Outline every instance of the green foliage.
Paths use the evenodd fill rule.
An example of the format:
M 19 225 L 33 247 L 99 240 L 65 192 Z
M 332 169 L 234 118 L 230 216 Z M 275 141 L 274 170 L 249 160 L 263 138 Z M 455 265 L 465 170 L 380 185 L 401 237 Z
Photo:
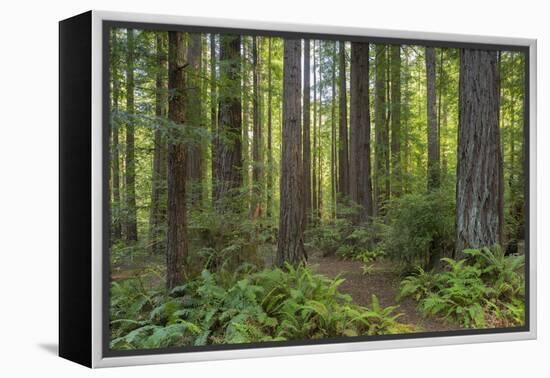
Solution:
M 288 265 L 283 269 L 271 269 L 247 275 L 212 273 L 205 270 L 195 279 L 167 293 L 155 292 L 146 293 L 136 280 L 131 280 L 121 284 L 113 284 L 111 296 L 114 304 L 111 319 L 112 347 L 116 349 L 151 348 L 174 346 L 304 339 L 344 336 L 385 334 L 412 331 L 411 327 L 399 323 L 395 306 L 382 308 L 374 295 L 370 307 L 364 307 L 353 304 L 350 296 L 339 292 L 338 287 L 345 280 L 338 278 L 332 280 L 320 275 L 314 274 L 306 267 L 293 267 Z
M 473 249 L 465 250 L 468 258 L 457 261 L 449 258 L 443 258 L 447 269 L 438 273 L 429 273 L 419 267 L 415 274 L 407 277 L 401 282 L 400 297 L 412 297 L 419 302 L 419 307 L 424 315 L 437 316 L 460 323 L 464 327 L 484 328 L 490 326 L 516 326 L 524 323 L 524 276 L 519 272 L 524 265 L 523 256 L 505 256 L 499 245 L 492 248 Z
M 454 245 L 455 221 L 454 196 L 452 191 L 444 188 L 428 193 L 422 193 L 408 194 L 393 200 L 389 203 L 387 212 L 388 226 L 384 232 L 382 247 L 390 258 L 413 265 L 420 263 L 424 265 L 428 260 L 429 252 L 432 247 L 441 250 L 450 250 Z

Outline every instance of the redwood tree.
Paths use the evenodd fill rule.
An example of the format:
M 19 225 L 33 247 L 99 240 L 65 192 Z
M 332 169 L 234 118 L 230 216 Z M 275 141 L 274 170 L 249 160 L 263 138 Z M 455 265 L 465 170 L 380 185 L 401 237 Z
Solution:
M 347 97 L 346 74 L 346 59 L 345 42 L 341 41 L 339 43 L 339 129 L 338 152 L 338 162 L 339 166 L 338 170 L 339 178 L 339 183 L 338 188 L 340 193 L 345 196 L 348 196 L 350 192 L 349 173 L 349 158 L 348 139 L 347 116 Z
M 456 258 L 464 257 L 463 249 L 476 248 L 502 243 L 503 223 L 503 167 L 500 142 L 497 55 L 496 51 L 462 49 L 460 59 L 459 101 L 458 153 L 457 161 L 456 220 Z
M 284 39 L 283 92 L 283 114 L 281 168 L 280 187 L 280 211 L 278 243 L 276 262 L 278 266 L 283 266 L 285 262 L 295 264 L 305 261 L 306 257 L 303 241 L 303 218 L 302 158 L 300 146 L 301 134 L 301 39 Z
M 136 174 L 135 161 L 135 132 L 133 115 L 135 111 L 134 106 L 134 92 L 135 88 L 134 79 L 134 33 L 133 29 L 127 29 L 126 76 L 126 111 L 129 120 L 126 125 L 126 157 L 125 161 L 126 169 L 126 210 L 125 223 L 126 233 L 125 237 L 127 242 L 134 242 L 138 240 L 137 221 L 136 196 L 135 178 Z
M 184 41 L 183 33 L 170 31 L 169 36 L 169 90 L 170 94 L 168 115 L 172 125 L 168 139 L 168 214 L 167 247 L 166 259 L 167 273 L 166 283 L 168 290 L 183 283 L 184 275 L 184 266 L 188 253 L 187 219 L 186 202 L 186 146 L 183 141 L 184 127 L 186 120 L 186 102 L 185 93 L 186 85 L 184 71 L 186 64 L 185 60 Z
M 369 47 L 368 43 L 351 42 L 351 50 L 350 115 L 350 195 L 351 199 L 362 207 L 359 214 L 359 220 L 364 221 L 373 215 L 372 191 L 371 176 L 371 150 L 370 143 L 371 137 L 369 91 Z
M 218 91 L 219 99 L 217 134 L 215 150 L 216 154 L 214 176 L 213 174 L 214 188 L 213 197 L 219 210 L 236 205 L 232 200 L 238 192 L 242 182 L 242 166 L 243 168 L 241 145 L 241 99 L 240 70 L 241 60 L 240 53 L 241 37 L 237 35 L 225 34 L 220 36 L 220 80 L 221 84 Z
M 439 131 L 437 126 L 436 111 L 436 61 L 435 52 L 433 47 L 426 47 L 425 52 L 427 87 L 427 96 L 428 146 L 428 189 L 438 188 L 440 184 L 440 158 L 439 135 Z

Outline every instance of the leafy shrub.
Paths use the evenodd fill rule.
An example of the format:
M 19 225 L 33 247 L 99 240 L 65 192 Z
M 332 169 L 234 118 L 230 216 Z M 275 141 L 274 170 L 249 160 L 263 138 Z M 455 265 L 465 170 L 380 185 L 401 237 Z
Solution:
M 388 205 L 386 218 L 390 221 L 384 232 L 383 248 L 389 257 L 413 265 L 420 263 L 424 266 L 429 258 L 430 249 L 447 250 L 453 246 L 455 234 L 454 201 L 451 190 L 440 189 L 429 193 L 417 194 L 407 194 L 393 200 Z
M 523 256 L 505 256 L 499 245 L 492 248 L 472 249 L 464 251 L 469 257 L 458 261 L 448 258 L 441 259 L 447 264 L 447 269 L 439 273 L 429 273 L 418 267 L 417 273 L 406 278 L 401 282 L 400 297 L 412 297 L 419 302 L 419 306 L 424 315 L 441 316 L 446 319 L 458 322 L 465 327 L 483 328 L 489 326 L 511 326 L 524 324 L 524 277 L 519 271 L 524 265 Z
M 413 331 L 411 327 L 397 322 L 399 314 L 395 314 L 396 306 L 382 308 L 374 295 L 370 307 L 364 307 L 353 304 L 350 296 L 339 292 L 338 287 L 344 280 L 339 278 L 331 279 L 313 273 L 306 267 L 286 266 L 284 270 L 276 268 L 245 275 L 203 272 L 200 276 L 181 286 L 175 288 L 169 293 L 152 292 L 148 293 L 141 291 L 135 295 L 128 292 L 135 283 L 117 284 L 111 292 L 115 310 L 111 314 L 111 348 L 123 349 L 250 342 L 396 333 Z

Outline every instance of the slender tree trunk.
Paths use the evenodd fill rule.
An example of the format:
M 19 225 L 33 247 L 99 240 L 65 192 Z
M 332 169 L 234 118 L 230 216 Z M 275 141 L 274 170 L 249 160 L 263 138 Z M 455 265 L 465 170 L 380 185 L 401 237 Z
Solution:
M 390 66 L 391 86 L 391 173 L 391 194 L 396 197 L 400 196 L 402 191 L 401 142 L 402 137 L 401 134 L 401 50 L 400 45 L 391 45 L 391 62 Z
M 346 59 L 345 42 L 341 41 L 339 43 L 339 125 L 339 133 L 338 156 L 339 167 L 338 171 L 339 175 L 339 183 L 338 187 L 341 194 L 346 197 L 350 195 L 349 168 L 349 151 L 348 142 L 347 109 L 347 97 L 346 74 Z
M 168 221 L 166 261 L 167 271 L 167 288 L 171 289 L 183 283 L 184 279 L 184 269 L 188 253 L 188 248 L 186 202 L 186 153 L 187 148 L 183 141 L 184 127 L 186 120 L 186 95 L 185 91 L 186 85 L 184 71 L 186 65 L 183 32 L 169 32 L 169 88 L 171 95 L 169 101 L 169 118 L 172 124 L 168 148 Z
M 331 87 L 332 91 L 331 98 L 331 205 L 332 217 L 336 219 L 337 203 L 336 205 L 337 189 L 337 155 L 336 151 L 337 149 L 336 120 L 336 63 L 337 57 L 336 42 L 334 42 L 333 46 L 331 74 L 332 75 L 331 82 Z
M 158 253 L 164 250 L 162 228 L 166 215 L 166 206 L 165 202 L 166 186 L 166 148 L 161 128 L 163 124 L 162 118 L 166 117 L 167 88 L 166 87 L 166 62 L 167 64 L 165 32 L 156 32 L 156 57 L 157 67 L 155 75 L 156 86 L 155 97 L 155 109 L 156 123 L 154 131 L 154 145 L 151 200 L 150 215 L 149 238 L 150 252 L 153 254 Z
M 250 105 L 251 99 L 249 94 L 251 85 L 250 80 L 250 68 L 252 65 L 250 62 L 250 52 L 251 48 L 250 43 L 250 39 L 255 37 L 243 36 L 242 39 L 242 64 L 241 68 L 242 82 L 241 100 L 242 106 L 242 135 L 243 161 L 243 184 L 249 193 L 250 201 L 246 205 L 248 211 L 254 208 L 253 201 L 253 197 L 254 193 L 252 187 L 253 184 L 251 172 L 251 163 L 253 164 L 250 151 L 251 151 L 249 138 L 250 118 Z
M 202 149 L 202 143 L 200 130 L 203 126 L 201 116 L 202 112 L 200 66 L 202 51 L 202 47 L 200 34 L 191 32 L 188 36 L 187 51 L 187 67 L 185 68 L 187 85 L 186 104 L 186 121 L 189 129 L 194 137 L 187 144 L 187 186 L 188 184 L 187 195 L 188 199 L 191 205 L 199 205 L 202 199 L 203 156 Z
M 282 266 L 287 262 L 294 264 L 302 263 L 307 259 L 303 243 L 303 224 L 302 203 L 303 199 L 302 178 L 302 157 L 300 153 L 301 124 L 301 40 L 297 39 L 293 40 L 285 39 L 284 44 L 283 110 L 282 151 L 281 159 L 282 163 L 280 193 L 280 214 L 277 257 L 277 265 Z
M 494 51 L 463 49 L 460 56 L 459 113 L 457 177 L 456 206 L 456 257 L 461 259 L 464 255 L 463 250 L 467 248 L 477 248 L 502 243 L 503 193 L 502 177 L 503 171 L 500 145 L 497 55 Z
M 313 44 L 313 88 L 314 92 L 313 97 L 313 153 L 311 178 L 312 196 L 312 213 L 316 216 L 311 218 L 316 218 L 318 206 L 317 183 L 317 117 L 317 75 L 316 42 L 314 39 Z
M 386 191 L 385 184 L 388 175 L 386 162 L 388 159 L 388 148 L 386 114 L 387 101 L 386 96 L 386 69 L 387 61 L 386 46 L 382 45 L 376 45 L 375 48 L 375 140 L 374 178 L 374 200 L 373 211 L 375 216 L 380 214 L 382 205 L 388 200 L 389 193 Z
M 262 215 L 262 206 L 261 202 L 262 194 L 262 182 L 263 172 L 262 168 L 263 164 L 262 137 L 260 98 L 260 77 L 259 56 L 259 37 L 255 36 L 253 38 L 252 52 L 253 58 L 253 143 L 252 147 L 253 163 L 253 175 L 252 184 L 253 190 L 252 194 L 251 213 L 252 218 L 255 219 Z
M 304 181 L 303 185 L 304 193 L 304 228 L 307 225 L 311 210 L 311 162 L 310 127 L 310 79 L 310 40 L 306 39 L 304 42 L 304 71 L 303 118 L 303 159 Z
M 267 125 L 267 158 L 268 162 L 267 183 L 267 217 L 272 218 L 273 186 L 273 162 L 272 139 L 272 68 L 272 38 L 268 37 L 268 91 L 267 118 L 268 116 Z
M 426 47 L 425 53 L 427 85 L 427 94 L 428 146 L 428 189 L 432 190 L 440 186 L 440 157 L 439 136 L 436 117 L 436 61 L 434 47 Z
M 217 160 L 218 156 L 217 148 L 218 144 L 217 110 L 218 101 L 216 89 L 217 91 L 216 54 L 216 39 L 215 34 L 210 34 L 209 38 L 210 46 L 210 124 L 212 141 L 211 142 L 211 187 L 212 199 L 215 199 L 215 175 L 219 168 Z
M 111 33 L 112 55 L 111 77 L 113 78 L 112 97 L 112 111 L 117 122 L 111 123 L 112 135 L 112 182 L 113 204 L 111 212 L 112 218 L 112 237 L 114 241 L 120 240 L 122 236 L 121 219 L 120 177 L 119 134 L 119 124 L 118 120 L 120 88 L 120 83 L 118 73 L 119 56 L 118 43 L 114 29 Z
M 322 217 L 323 201 L 323 182 L 322 159 L 322 155 L 321 134 L 323 123 L 322 124 L 323 101 L 323 72 L 322 49 L 322 41 L 319 40 L 319 107 L 318 111 L 317 150 L 317 165 L 318 181 L 317 185 L 318 191 L 317 199 L 318 199 L 317 212 L 317 216 L 320 221 Z
M 126 218 L 126 238 L 127 242 L 131 243 L 138 240 L 137 223 L 136 195 L 135 180 L 135 138 L 134 121 L 133 117 L 134 113 L 134 33 L 132 29 L 127 29 L 127 53 L 126 58 L 127 96 L 126 110 L 129 120 L 126 129 Z
M 241 101 L 240 69 L 241 61 L 240 52 L 241 38 L 237 35 L 224 34 L 220 38 L 220 80 L 224 85 L 220 86 L 219 97 L 218 132 L 218 139 L 215 176 L 214 174 L 214 198 L 220 211 L 230 208 L 237 211 L 238 203 L 234 201 L 242 184 L 242 170 L 243 166 L 241 144 Z
M 371 174 L 371 157 L 370 136 L 371 132 L 370 119 L 369 80 L 369 47 L 368 43 L 362 43 L 352 42 L 351 47 L 351 68 L 350 93 L 351 97 L 350 110 L 350 196 L 353 201 L 362 206 L 357 221 L 367 221 L 373 214 Z

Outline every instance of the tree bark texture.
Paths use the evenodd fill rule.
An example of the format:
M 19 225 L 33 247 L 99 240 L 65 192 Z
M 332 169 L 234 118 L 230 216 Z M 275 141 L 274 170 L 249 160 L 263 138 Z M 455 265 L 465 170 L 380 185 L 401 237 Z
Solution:
M 166 261 L 167 273 L 166 283 L 168 290 L 182 284 L 184 280 L 184 268 L 188 254 L 187 220 L 186 201 L 186 171 L 187 167 L 186 158 L 187 147 L 183 140 L 183 129 L 186 122 L 186 106 L 185 90 L 186 86 L 184 70 L 186 64 L 184 47 L 183 32 L 169 32 L 169 88 L 171 95 L 169 101 L 169 120 L 173 123 L 169 137 L 168 154 L 168 220 Z
M 372 192 L 371 175 L 371 150 L 370 141 L 371 137 L 369 87 L 369 47 L 368 43 L 351 42 L 351 50 L 350 115 L 350 196 L 353 201 L 361 206 L 358 221 L 367 221 L 373 214 Z
M 338 171 L 339 177 L 339 183 L 338 187 L 339 191 L 342 195 L 347 197 L 350 193 L 349 172 L 349 156 L 347 114 L 347 97 L 346 74 L 346 59 L 345 42 L 339 40 L 339 125 L 338 159 L 339 167 Z
M 120 175 L 119 130 L 120 126 L 118 122 L 111 123 L 112 135 L 112 152 L 111 156 L 112 162 L 112 182 L 113 206 L 111 210 L 112 222 L 112 236 L 113 240 L 120 240 L 122 236 L 121 217 Z M 112 87 L 112 111 L 115 119 L 118 118 L 120 90 L 120 83 L 118 73 L 119 57 L 118 42 L 116 37 L 116 33 L 113 29 L 111 32 L 111 52 L 112 56 L 111 75 L 113 84 Z
M 402 174 L 401 151 L 401 65 L 401 47 L 398 45 L 391 45 L 391 62 L 390 66 L 391 86 L 391 117 L 390 115 L 391 124 L 391 194 L 396 197 L 400 196 L 402 189 Z
M 243 166 L 241 144 L 241 99 L 240 70 L 241 61 L 240 52 L 241 38 L 237 35 L 223 34 L 220 38 L 220 80 L 222 84 L 219 89 L 218 131 L 216 151 L 217 153 L 215 174 L 213 178 L 215 182 L 214 187 L 214 199 L 219 210 L 230 208 L 238 205 L 234 200 L 242 184 L 242 170 Z
M 263 132 L 260 117 L 261 112 L 260 105 L 260 84 L 261 79 L 260 75 L 259 58 L 259 37 L 254 35 L 252 48 L 253 62 L 253 135 L 252 156 L 253 160 L 252 181 L 252 207 L 251 205 L 252 218 L 255 219 L 262 215 L 262 205 L 261 200 L 262 196 L 263 172 L 263 150 L 262 146 L 263 136 Z
M 303 86 L 304 90 L 303 99 L 303 167 L 304 174 L 303 177 L 304 181 L 303 185 L 304 193 L 304 212 L 305 216 L 304 220 L 307 225 L 312 205 L 311 204 L 311 161 L 310 118 L 310 91 L 311 87 L 310 78 L 310 40 L 306 39 L 304 42 L 304 82 Z
M 191 137 L 187 144 L 187 183 L 188 187 L 187 192 L 189 203 L 193 205 L 199 204 L 202 200 L 203 158 L 203 146 L 201 129 L 203 128 L 202 113 L 201 82 L 201 60 L 202 50 L 201 35 L 198 33 L 188 33 L 187 54 L 187 65 L 185 70 L 187 86 L 186 101 L 186 124 Z
M 126 167 L 126 214 L 125 218 L 126 222 L 126 241 L 130 243 L 138 240 L 137 222 L 136 195 L 135 180 L 136 173 L 135 162 L 135 132 L 133 115 L 135 110 L 134 105 L 134 32 L 132 29 L 127 29 L 126 78 L 127 91 L 126 98 L 126 110 L 129 121 L 126 126 L 126 159 L 125 163 Z
M 375 50 L 375 144 L 374 179 L 374 215 L 379 215 L 383 205 L 389 198 L 389 194 L 386 190 L 386 184 L 389 174 L 386 163 L 389 158 L 389 145 L 387 124 L 386 119 L 387 103 L 386 92 L 387 54 L 385 45 L 376 45 Z
M 428 189 L 431 190 L 440 187 L 440 158 L 439 135 L 439 131 L 437 126 L 436 105 L 436 62 L 435 51 L 433 47 L 426 47 L 425 52 L 427 87 L 427 95 L 428 149 L 428 161 L 427 165 Z
M 281 167 L 280 190 L 280 212 L 277 257 L 277 265 L 283 266 L 286 261 L 292 264 L 298 264 L 305 261 L 306 257 L 303 242 L 303 232 L 302 203 L 303 199 L 302 176 L 302 158 L 300 146 L 301 132 L 301 39 L 284 39 L 283 96 L 283 114 Z
M 503 198 L 502 171 L 502 158 L 500 145 L 497 53 L 493 51 L 462 49 L 460 59 L 458 148 L 456 204 L 456 258 L 464 257 L 463 250 L 467 248 L 477 248 L 502 243 Z
M 163 225 L 166 219 L 166 202 L 167 158 L 166 160 L 167 151 L 165 140 L 162 136 L 162 120 L 166 115 L 166 108 L 168 91 L 166 85 L 167 64 L 165 32 L 156 32 L 156 55 L 157 69 L 155 75 L 156 86 L 155 101 L 155 109 L 156 123 L 153 134 L 154 138 L 153 166 L 152 179 L 152 186 L 150 216 L 149 238 L 150 252 L 154 254 L 163 251 L 165 247 L 163 244 Z

